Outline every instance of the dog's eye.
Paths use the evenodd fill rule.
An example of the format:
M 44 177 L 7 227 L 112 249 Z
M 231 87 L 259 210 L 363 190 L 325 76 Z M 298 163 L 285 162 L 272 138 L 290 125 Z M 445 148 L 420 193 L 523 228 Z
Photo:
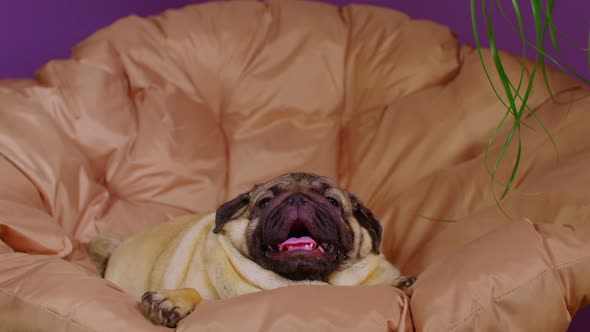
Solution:
M 339 204 L 337 200 L 331 197 L 327 197 L 328 202 L 334 206 L 335 207 L 339 207 Z
M 261 209 L 263 209 L 268 206 L 270 202 L 270 198 L 265 198 L 261 200 L 258 203 L 258 207 Z

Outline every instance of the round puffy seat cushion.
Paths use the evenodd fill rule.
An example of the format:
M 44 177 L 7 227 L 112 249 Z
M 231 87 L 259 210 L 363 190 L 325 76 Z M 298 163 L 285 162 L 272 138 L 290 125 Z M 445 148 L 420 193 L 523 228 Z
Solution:
M 487 143 L 505 111 L 484 77 L 478 55 L 470 47 L 459 44 L 450 29 L 428 21 L 413 20 L 399 12 L 371 6 L 352 5 L 340 8 L 313 1 L 232 1 L 190 6 L 149 18 L 127 17 L 92 35 L 75 48 L 70 59 L 50 61 L 33 79 L 0 81 L 0 327 L 5 330 L 98 331 L 166 331 L 149 323 L 141 314 L 134 299 L 99 277 L 83 250 L 86 243 L 101 231 L 128 236 L 177 216 L 210 212 L 223 202 L 269 178 L 291 171 L 311 172 L 331 177 L 370 207 L 384 225 L 382 252 L 406 274 L 420 275 L 410 298 L 392 287 L 289 287 L 227 300 L 204 302 L 178 326 L 178 330 L 302 331 L 530 331 L 566 329 L 573 314 L 586 303 L 590 292 L 590 230 L 587 224 L 590 198 L 585 183 L 589 183 L 589 101 L 578 96 L 589 93 L 563 74 L 550 70 L 550 80 L 561 103 L 553 102 L 539 79 L 528 104 L 537 116 L 527 115 L 522 131 L 523 158 L 515 189 L 501 204 L 514 219 L 510 223 L 495 204 L 484 160 Z M 518 78 L 521 60 L 504 53 L 506 72 Z M 561 161 L 556 165 L 554 149 L 537 119 L 554 135 Z M 512 149 L 498 177 L 509 174 Z M 500 143 L 491 146 L 490 156 L 502 149 Z M 483 58 L 491 65 L 488 51 Z

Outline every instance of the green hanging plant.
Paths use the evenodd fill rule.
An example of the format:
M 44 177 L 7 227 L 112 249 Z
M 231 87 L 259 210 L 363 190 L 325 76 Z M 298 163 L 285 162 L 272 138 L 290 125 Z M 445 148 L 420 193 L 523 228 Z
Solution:
M 534 79 L 540 73 L 543 77 L 544 83 L 551 97 L 555 102 L 560 103 L 553 92 L 547 75 L 547 60 L 562 71 L 590 86 L 590 81 L 585 77 L 563 61 L 558 61 L 561 57 L 558 36 L 581 51 L 587 54 L 588 67 L 590 68 L 590 33 L 588 41 L 588 47 L 582 47 L 577 45 L 555 26 L 553 19 L 555 0 L 530 0 L 530 8 L 533 17 L 535 30 L 535 41 L 530 41 L 525 34 L 522 12 L 517 0 L 511 0 L 511 8 L 516 18 L 516 24 L 509 18 L 500 0 L 481 0 L 481 15 L 484 25 L 485 35 L 493 62 L 493 68 L 488 68 L 482 53 L 482 46 L 477 18 L 478 14 L 475 0 L 470 0 L 472 25 L 476 49 L 478 53 L 485 74 L 494 93 L 506 109 L 505 113 L 488 142 L 484 157 L 485 165 L 491 177 L 491 191 L 497 206 L 508 219 L 512 220 L 510 216 L 502 207 L 500 203 L 513 188 L 514 181 L 518 173 L 522 155 L 521 126 L 526 126 L 521 121 L 528 112 L 549 138 L 556 152 L 559 161 L 559 154 L 556 142 L 549 131 L 528 105 L 528 100 L 531 95 Z M 494 5 L 502 17 L 519 36 L 522 42 L 522 63 L 520 75 L 516 85 L 509 77 L 504 68 L 502 57 L 497 45 L 497 37 L 494 31 Z M 511 144 L 516 144 L 516 155 L 508 181 L 503 183 L 497 179 L 497 172 Z M 499 133 L 505 126 L 510 126 L 508 134 L 503 143 L 497 157 L 490 166 L 489 153 L 492 145 L 498 138 Z M 529 60 L 526 53 L 527 47 L 534 50 L 533 56 L 529 55 L 534 61 L 533 69 L 527 74 L 526 65 Z M 434 218 L 421 214 L 418 216 L 432 221 L 443 222 L 454 222 L 457 220 Z M 500 83 L 499 88 L 495 85 L 491 77 L 490 70 L 496 70 Z M 495 187 L 498 183 L 502 188 L 501 193 L 498 198 Z M 552 44 L 548 48 L 545 42 L 548 33 Z M 548 51 L 552 49 L 556 57 L 550 55 Z M 513 122 L 507 121 L 512 118 Z
M 480 41 L 475 0 L 471 0 L 471 11 L 472 25 L 476 48 L 478 53 L 486 76 L 494 92 L 506 109 L 504 116 L 498 125 L 488 143 L 484 160 L 491 177 L 492 191 L 496 203 L 507 218 L 511 219 L 501 206 L 500 201 L 505 198 L 512 188 L 520 165 L 522 148 L 521 135 L 521 121 L 525 113 L 529 113 L 549 137 L 558 155 L 557 145 L 551 134 L 536 115 L 529 107 L 527 103 L 531 94 L 533 82 L 540 69 L 546 88 L 553 99 L 557 101 L 553 92 L 548 78 L 546 64 L 547 60 L 563 71 L 589 85 L 590 81 L 567 64 L 557 60 L 548 54 L 545 41 L 548 32 L 553 50 L 560 57 L 560 50 L 557 35 L 564 38 L 571 44 L 575 44 L 556 28 L 553 22 L 553 13 L 555 0 L 546 0 L 544 4 L 539 0 L 530 0 L 530 7 L 533 16 L 536 35 L 535 41 L 531 41 L 526 38 L 521 10 L 517 0 L 512 0 L 512 8 L 516 17 L 517 27 L 512 23 L 499 0 L 481 0 L 481 12 L 484 19 L 486 34 L 494 68 L 502 85 L 498 88 L 494 85 L 482 54 L 482 47 Z M 518 84 L 514 84 L 505 72 L 501 55 L 497 46 L 497 40 L 494 30 L 493 8 L 495 4 L 503 17 L 519 35 L 522 42 L 522 54 L 523 62 Z M 506 183 L 499 183 L 504 187 L 499 198 L 493 187 L 500 182 L 496 179 L 498 168 L 505 156 L 508 149 L 515 141 L 517 150 L 510 177 Z M 491 167 L 488 161 L 490 148 L 496 140 L 501 129 L 508 125 L 511 127 L 498 156 Z M 535 50 L 533 70 L 526 76 L 528 83 L 524 86 L 526 71 L 525 65 L 527 45 Z M 580 50 L 588 54 L 587 59 L 590 67 L 590 47 L 584 48 L 577 46 Z M 511 125 L 507 121 L 510 117 L 514 118 Z

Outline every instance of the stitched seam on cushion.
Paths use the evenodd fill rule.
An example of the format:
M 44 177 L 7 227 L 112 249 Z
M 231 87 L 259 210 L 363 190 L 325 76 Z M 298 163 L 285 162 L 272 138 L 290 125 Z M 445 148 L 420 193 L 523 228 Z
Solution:
M 585 257 L 561 264 L 558 266 L 544 270 L 521 285 L 517 287 L 498 297 L 493 299 L 492 304 L 494 304 L 499 301 L 508 296 L 524 288 L 544 275 L 548 272 L 555 272 L 571 265 L 584 261 L 590 261 L 590 257 Z M 463 325 L 473 318 L 475 315 L 483 311 L 486 311 L 490 309 L 492 305 L 487 305 L 489 306 L 479 308 L 473 311 L 462 321 L 458 323 L 451 327 L 448 331 L 454 331 L 458 329 L 462 325 Z
M 569 266 L 586 260 L 590 260 L 590 257 L 583 257 L 569 262 L 563 263 L 553 268 L 553 270 L 561 270 L 561 269 Z
M 499 300 L 521 289 L 543 276 L 547 272 L 551 269 L 546 269 L 519 286 L 496 298 L 493 299 L 492 304 L 495 304 Z M 484 307 L 480 307 L 472 312 L 462 321 L 458 323 L 451 327 L 448 331 L 454 331 L 461 326 L 473 318 L 477 314 L 483 311 L 490 309 L 491 305 Z
M 20 297 L 14 292 L 8 289 L 4 288 L 0 288 L 0 291 L 6 293 L 6 294 L 15 298 L 27 304 L 43 311 L 50 314 L 55 317 L 56 317 L 60 320 L 70 322 L 88 331 L 93 332 L 97 332 L 97 331 L 70 318 L 65 317 L 51 310 L 40 305 L 29 302 Z

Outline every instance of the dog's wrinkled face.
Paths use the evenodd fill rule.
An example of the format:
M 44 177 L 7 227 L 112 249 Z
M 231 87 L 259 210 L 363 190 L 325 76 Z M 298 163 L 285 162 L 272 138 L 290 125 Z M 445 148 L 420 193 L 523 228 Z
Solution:
M 306 173 L 291 173 L 276 178 L 263 185 L 257 185 L 251 192 L 241 195 L 219 207 L 217 211 L 215 233 L 220 233 L 225 227 L 230 229 L 225 233 L 240 251 L 262 267 L 292 280 L 325 280 L 334 272 L 370 254 L 378 254 L 381 235 L 381 227 L 370 211 L 361 204 L 357 199 L 341 189 L 329 178 Z

